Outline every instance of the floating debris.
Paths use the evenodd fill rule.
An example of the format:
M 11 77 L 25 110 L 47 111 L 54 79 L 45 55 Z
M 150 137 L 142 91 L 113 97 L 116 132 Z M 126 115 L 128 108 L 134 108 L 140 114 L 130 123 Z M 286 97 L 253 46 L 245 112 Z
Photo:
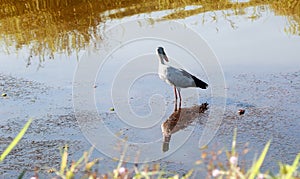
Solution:
M 55 169 L 52 168 L 46 171 L 49 173 L 54 173 L 55 171 Z
M 245 112 L 245 110 L 243 109 L 239 109 L 238 112 L 239 115 L 243 115 Z

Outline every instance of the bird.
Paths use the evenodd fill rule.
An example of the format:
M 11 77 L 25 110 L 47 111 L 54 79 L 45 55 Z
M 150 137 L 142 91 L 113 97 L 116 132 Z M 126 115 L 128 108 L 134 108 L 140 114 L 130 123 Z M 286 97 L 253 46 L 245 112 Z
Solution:
M 177 101 L 178 97 L 177 96 L 177 91 L 180 100 L 179 104 L 179 108 L 181 108 L 181 103 L 182 99 L 180 91 L 181 91 L 181 88 L 196 87 L 203 89 L 207 89 L 209 85 L 205 82 L 199 79 L 185 70 L 180 68 L 176 68 L 169 65 L 165 64 L 165 62 L 169 62 L 169 60 L 165 52 L 163 47 L 158 47 L 157 49 L 157 53 L 159 57 L 159 61 L 158 74 L 160 79 L 164 81 L 168 84 L 172 86 L 173 86 L 174 90 L 175 100 L 175 110 L 177 110 Z

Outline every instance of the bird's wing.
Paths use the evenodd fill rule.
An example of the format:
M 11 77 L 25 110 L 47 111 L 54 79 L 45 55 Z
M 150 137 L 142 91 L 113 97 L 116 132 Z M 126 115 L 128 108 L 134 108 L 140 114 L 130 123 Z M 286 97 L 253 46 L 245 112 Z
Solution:
M 192 78 L 191 74 L 184 70 L 183 69 L 179 69 L 169 66 L 167 69 L 167 77 L 170 82 L 174 85 L 178 87 L 186 88 L 187 87 L 194 87 L 195 85 L 193 78 Z
M 189 73 L 183 69 L 178 69 L 182 74 L 183 75 L 188 78 L 192 78 L 190 73 Z
M 189 73 L 182 69 L 180 69 L 184 75 L 186 75 L 190 77 L 188 78 L 192 78 L 194 83 L 193 84 L 197 87 L 204 89 L 206 89 L 208 86 L 208 84 L 203 81 L 199 79 L 193 75 Z

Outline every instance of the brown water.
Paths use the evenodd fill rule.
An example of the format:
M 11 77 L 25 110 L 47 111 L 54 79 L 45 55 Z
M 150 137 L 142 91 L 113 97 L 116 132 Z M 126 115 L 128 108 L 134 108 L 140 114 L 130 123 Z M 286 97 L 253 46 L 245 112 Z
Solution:
M 36 165 L 46 177 L 49 166 L 59 168 L 60 156 L 59 149 L 68 143 L 71 159 L 77 159 L 92 146 L 82 133 L 74 114 L 72 99 L 72 81 L 78 62 L 88 47 L 102 40 L 102 32 L 117 24 L 140 18 L 150 18 L 149 23 L 174 20 L 184 24 L 198 33 L 204 38 L 218 58 L 225 75 L 227 96 L 226 109 L 222 123 L 215 137 L 209 144 L 208 149 L 229 148 L 234 127 L 238 129 L 238 146 L 240 150 L 248 141 L 251 152 L 245 156 L 249 166 L 255 153 L 260 152 L 267 141 L 273 139 L 263 169 L 277 170 L 277 161 L 291 163 L 300 149 L 300 117 L 299 106 L 300 66 L 299 56 L 300 40 L 300 3 L 296 1 L 248 1 L 244 2 L 219 1 L 215 2 L 189 1 L 152 1 L 148 3 L 137 1 L 111 1 L 107 2 L 95 1 L 80 2 L 76 1 L 48 1 L 28 1 L 2 2 L 0 9 L 1 52 L 0 57 L 0 93 L 7 93 L 7 97 L 0 97 L 0 147 L 2 152 L 30 116 L 35 119 L 23 139 L 0 166 L 0 174 L 5 177 L 18 175 L 23 169 L 32 171 Z M 95 97 L 99 99 L 96 104 L 99 115 L 112 132 L 131 141 L 138 142 L 161 140 L 162 136 L 160 125 L 173 113 L 173 96 L 171 87 L 161 81 L 154 75 L 137 80 L 130 93 L 130 106 L 139 115 L 148 114 L 151 110 L 148 105 L 149 98 L 154 94 L 161 94 L 166 102 L 166 112 L 162 119 L 159 119 L 157 125 L 147 130 L 128 127 L 121 122 L 115 112 L 108 111 L 111 106 L 109 95 L 102 98 L 103 92 L 111 88 L 104 81 L 110 79 L 109 75 L 114 73 L 114 68 L 121 64 L 107 61 L 106 79 L 96 79 Z M 186 126 L 180 129 L 171 137 L 169 149 L 174 149 L 180 142 L 182 133 L 192 133 L 184 145 L 170 155 L 158 161 L 168 170 L 183 173 L 195 166 L 194 162 L 200 157 L 198 142 L 204 128 L 203 121 L 207 120 L 205 113 L 197 117 L 192 115 L 186 119 Z M 118 163 L 96 150 L 91 157 L 100 157 L 99 171 L 104 172 L 115 168 Z M 188 112 L 195 103 L 193 96 L 194 92 L 188 90 L 183 93 L 184 99 L 183 106 Z M 209 91 L 199 91 L 201 97 L 197 104 L 207 101 L 210 105 L 212 100 Z M 236 112 L 241 108 L 247 110 L 244 116 L 238 116 Z M 134 46 L 124 54 L 138 51 L 138 46 Z M 199 70 L 191 65 L 187 69 L 193 72 Z M 157 151 L 163 154 L 161 141 Z M 177 52 L 169 49 L 170 55 Z M 90 119 L 96 125 L 98 121 Z M 201 172 L 205 169 L 197 167 Z M 31 177 L 32 172 L 26 174 Z

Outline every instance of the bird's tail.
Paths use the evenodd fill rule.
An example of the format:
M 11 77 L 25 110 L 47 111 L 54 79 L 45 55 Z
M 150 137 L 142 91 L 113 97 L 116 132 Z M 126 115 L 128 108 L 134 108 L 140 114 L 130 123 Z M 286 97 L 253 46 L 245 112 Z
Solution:
M 203 88 L 201 89 L 206 89 L 208 86 L 209 85 L 196 77 L 192 75 L 191 75 L 196 85 L 196 87 Z

